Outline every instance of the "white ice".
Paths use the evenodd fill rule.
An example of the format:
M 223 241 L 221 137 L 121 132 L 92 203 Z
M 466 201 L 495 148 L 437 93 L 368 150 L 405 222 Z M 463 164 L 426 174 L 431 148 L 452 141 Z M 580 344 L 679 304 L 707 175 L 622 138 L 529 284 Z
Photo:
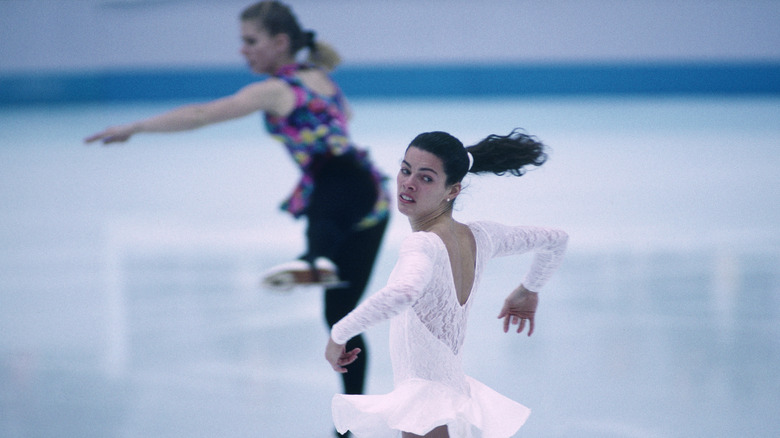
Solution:
M 492 266 L 472 315 L 466 355 L 468 373 L 534 410 L 518 437 L 636 438 L 774 436 L 780 428 L 780 175 L 780 100 L 776 98 L 590 98 L 546 99 L 356 100 L 352 134 L 393 177 L 406 144 L 420 131 L 447 130 L 467 143 L 520 126 L 552 147 L 549 162 L 521 178 L 471 177 L 456 217 L 562 227 L 571 234 L 570 253 L 555 279 L 543 292 L 536 333 L 531 337 L 502 334 L 496 315 L 504 295 L 516 284 L 528 259 L 500 260 Z M 84 146 L 80 139 L 106 126 L 151 115 L 181 102 L 144 104 L 0 107 L 0 437 L 331 437 L 329 401 L 340 384 L 322 357 L 327 334 L 321 315 L 321 293 L 313 289 L 280 296 L 257 288 L 258 275 L 264 268 L 296 257 L 303 247 L 303 225 L 276 208 L 298 176 L 282 148 L 265 134 L 258 116 L 182 134 L 140 135 L 121 147 Z M 391 388 L 385 323 L 368 334 L 371 356 L 368 392 L 385 392 Z M 379 288 L 391 268 L 398 242 L 409 230 L 404 217 L 395 214 L 370 289 Z

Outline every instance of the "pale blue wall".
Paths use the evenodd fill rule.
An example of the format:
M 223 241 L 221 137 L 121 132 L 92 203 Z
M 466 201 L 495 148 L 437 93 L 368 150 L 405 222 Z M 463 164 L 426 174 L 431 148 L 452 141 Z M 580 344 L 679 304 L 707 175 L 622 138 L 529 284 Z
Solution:
M 313 29 L 340 49 L 347 63 L 441 62 L 598 61 L 676 60 L 719 61 L 780 60 L 780 1 L 742 0 L 434 0 L 290 0 L 303 25 Z M 217 65 L 240 65 L 237 14 L 251 1 L 239 0 L 0 0 L 0 72 L 39 69 L 80 69 Z
M 661 64 L 665 66 L 726 64 L 753 68 L 748 76 L 736 76 L 728 69 L 719 73 L 743 82 L 755 76 L 764 77 L 771 87 L 777 87 L 780 51 L 780 0 L 480 0 L 289 0 L 303 24 L 334 44 L 345 60 L 344 66 L 360 73 L 365 66 L 388 68 L 399 64 L 412 67 L 521 65 L 526 66 L 606 66 Z M 0 100 L 7 99 L 22 78 L 43 74 L 49 75 L 109 72 L 127 75 L 137 71 L 174 72 L 173 80 L 184 71 L 243 71 L 243 60 L 239 54 L 238 13 L 251 2 L 239 0 L 0 0 L 0 88 Z M 45 94 L 69 86 L 64 82 L 49 84 L 48 80 L 27 86 Z M 763 76 L 768 65 L 771 78 Z M 563 74 L 580 74 L 576 69 Z

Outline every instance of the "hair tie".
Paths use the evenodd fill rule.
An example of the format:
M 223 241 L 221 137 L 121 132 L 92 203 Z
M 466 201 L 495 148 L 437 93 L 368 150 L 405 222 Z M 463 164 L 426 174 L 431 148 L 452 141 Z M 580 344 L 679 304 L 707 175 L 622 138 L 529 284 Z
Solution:
M 472 154 L 471 153 L 467 151 L 467 155 L 469 162 L 467 172 L 470 171 L 473 166 L 474 162 L 474 158 Z
M 306 31 L 304 33 L 306 37 L 306 41 L 305 46 L 311 49 L 311 50 L 315 50 L 316 49 L 316 45 L 315 41 L 316 35 L 314 31 Z

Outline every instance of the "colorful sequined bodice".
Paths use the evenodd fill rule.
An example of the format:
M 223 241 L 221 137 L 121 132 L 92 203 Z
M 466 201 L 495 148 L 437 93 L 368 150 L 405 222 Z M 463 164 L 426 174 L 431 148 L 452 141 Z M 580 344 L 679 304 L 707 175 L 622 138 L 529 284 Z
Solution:
M 387 178 L 379 172 L 369 160 L 367 152 L 355 146 L 349 139 L 348 126 L 343 96 L 339 88 L 333 96 L 326 96 L 318 94 L 303 84 L 295 75 L 298 70 L 317 67 L 301 64 L 290 64 L 279 69 L 274 76 L 287 82 L 295 93 L 295 108 L 286 118 L 265 113 L 265 124 L 268 131 L 273 137 L 283 143 L 303 174 L 299 183 L 292 194 L 282 205 L 282 209 L 288 211 L 296 217 L 305 214 L 314 185 L 317 158 L 354 154 L 360 166 L 370 170 L 374 179 L 379 196 L 372 212 L 358 224 L 358 229 L 368 228 L 388 215 L 389 197 L 384 183 Z

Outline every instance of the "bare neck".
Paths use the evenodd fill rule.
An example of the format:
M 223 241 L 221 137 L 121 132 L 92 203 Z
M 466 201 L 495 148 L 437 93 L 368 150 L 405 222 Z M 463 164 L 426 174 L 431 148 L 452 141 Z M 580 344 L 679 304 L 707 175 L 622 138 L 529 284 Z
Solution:
M 413 232 L 420 231 L 432 231 L 436 229 L 449 226 L 455 222 L 452 216 L 452 210 L 450 205 L 443 204 L 442 207 L 423 217 L 411 218 L 410 216 L 409 221 Z

